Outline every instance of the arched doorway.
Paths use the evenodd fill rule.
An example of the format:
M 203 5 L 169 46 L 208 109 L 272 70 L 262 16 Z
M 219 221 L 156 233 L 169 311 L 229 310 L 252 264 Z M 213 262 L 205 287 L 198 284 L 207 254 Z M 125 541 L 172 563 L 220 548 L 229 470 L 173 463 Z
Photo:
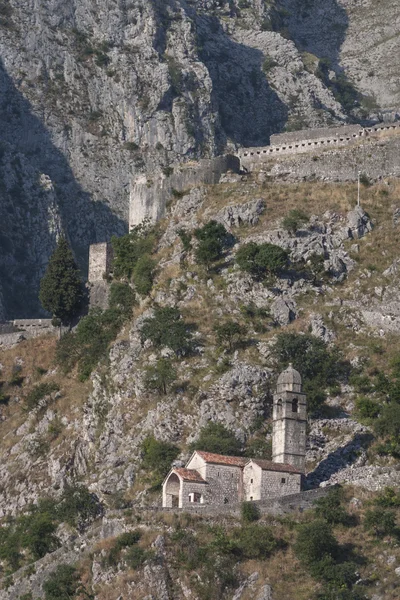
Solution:
M 179 502 L 181 482 L 177 474 L 172 472 L 171 474 L 165 483 L 164 490 L 164 507 L 170 508 L 175 507 L 179 507 Z

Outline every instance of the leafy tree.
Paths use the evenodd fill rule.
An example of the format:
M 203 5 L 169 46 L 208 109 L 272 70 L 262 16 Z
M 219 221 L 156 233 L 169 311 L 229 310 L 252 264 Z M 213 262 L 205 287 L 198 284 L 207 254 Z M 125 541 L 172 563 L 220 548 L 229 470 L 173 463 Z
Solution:
M 232 320 L 228 320 L 220 325 L 215 326 L 214 329 L 219 344 L 223 345 L 227 345 L 229 351 L 232 351 L 246 331 L 246 329 L 238 323 Z
M 141 331 L 141 335 L 142 341 L 149 339 L 157 348 L 168 347 L 172 349 L 177 355 L 183 355 L 189 353 L 193 348 L 192 334 L 190 330 L 190 326 L 182 319 L 178 309 L 174 307 L 157 307 L 154 311 L 154 315 L 144 321 Z
M 103 512 L 103 508 L 97 496 L 82 485 L 67 485 L 63 493 L 60 501 L 56 508 L 56 514 L 60 521 L 65 522 L 81 531 L 95 519 L 101 516 Z
M 152 288 L 154 279 L 154 274 L 156 263 L 149 255 L 145 254 L 137 260 L 137 261 L 133 270 L 133 279 L 135 286 L 136 290 L 140 295 L 145 296 L 149 294 Z
M 79 574 L 76 568 L 71 565 L 64 564 L 60 564 L 43 584 L 43 590 L 45 593 L 45 600 L 71 600 L 76 597 L 77 594 L 81 587 Z
M 114 252 L 113 269 L 114 276 L 117 278 L 124 278 L 131 279 L 136 265 L 140 258 L 146 255 L 150 255 L 153 251 L 156 240 L 156 235 L 155 230 L 151 229 L 147 221 L 133 228 L 128 235 L 120 237 L 113 236 L 111 240 Z
M 55 534 L 57 525 L 51 514 L 45 513 L 35 510 L 30 514 L 22 517 L 19 523 L 19 527 L 21 531 L 20 545 L 29 551 L 34 560 L 38 560 L 50 552 L 58 548 L 61 544 Z
M 79 271 L 74 259 L 72 251 L 69 246 L 66 239 L 63 235 L 59 240 L 55 250 L 50 258 L 45 274 L 40 283 L 40 287 L 39 298 L 43 308 L 49 312 L 64 325 L 70 325 L 73 319 L 79 312 L 82 306 L 84 296 L 83 287 Z
M 220 454 L 237 456 L 240 455 L 242 450 L 241 443 L 232 432 L 220 423 L 210 422 L 200 430 L 200 434 L 197 440 L 190 445 L 190 450 L 201 450 Z
M 207 270 L 213 262 L 215 262 L 221 258 L 224 250 L 229 245 L 230 237 L 231 237 L 223 225 L 213 220 L 208 223 L 201 228 L 195 229 L 194 234 L 199 242 L 195 253 L 196 261 L 201 264 L 205 264 Z
M 176 446 L 170 443 L 156 440 L 154 436 L 151 435 L 146 437 L 142 443 L 142 468 L 149 470 L 153 473 L 153 487 L 159 487 L 170 469 L 172 462 L 176 459 L 180 452 L 180 449 Z
M 288 215 L 284 218 L 282 224 L 284 229 L 291 233 L 295 233 L 301 226 L 309 221 L 308 215 L 303 211 L 299 209 L 294 209 L 289 211 Z
M 177 374 L 176 370 L 174 369 L 171 361 L 164 358 L 160 358 L 155 365 L 148 366 L 145 370 L 145 385 L 148 390 L 155 390 L 165 395 L 167 394 L 168 386 L 176 380 Z
M 364 528 L 368 531 L 372 532 L 379 538 L 395 534 L 396 530 L 396 517 L 394 512 L 389 510 L 384 510 L 381 508 L 366 510 L 364 522 Z
M 289 259 L 288 252 L 276 245 L 267 243 L 261 244 L 251 242 L 240 247 L 236 254 L 236 261 L 241 270 L 248 272 L 257 277 L 262 278 L 269 274 L 275 274 L 286 267 Z
M 329 350 L 325 342 L 309 334 L 285 333 L 278 334 L 276 343 L 273 350 L 273 354 L 277 360 L 279 370 L 286 368 L 290 362 L 300 372 L 304 383 L 303 388 L 307 396 L 308 406 L 311 412 L 316 410 L 324 401 L 326 397 L 324 390 L 328 387 L 336 384 L 341 379 L 348 375 L 350 367 L 342 358 L 337 350 Z

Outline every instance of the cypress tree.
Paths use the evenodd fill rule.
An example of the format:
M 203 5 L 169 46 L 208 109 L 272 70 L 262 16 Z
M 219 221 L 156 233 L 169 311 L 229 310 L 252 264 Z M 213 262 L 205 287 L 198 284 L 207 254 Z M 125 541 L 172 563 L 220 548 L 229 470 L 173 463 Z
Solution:
M 72 320 L 78 313 L 81 307 L 83 299 L 83 286 L 79 271 L 72 252 L 65 237 L 61 236 L 55 250 L 50 258 L 45 274 L 41 280 L 39 298 L 44 309 L 52 314 L 54 319 L 58 320 L 64 325 L 70 325 Z

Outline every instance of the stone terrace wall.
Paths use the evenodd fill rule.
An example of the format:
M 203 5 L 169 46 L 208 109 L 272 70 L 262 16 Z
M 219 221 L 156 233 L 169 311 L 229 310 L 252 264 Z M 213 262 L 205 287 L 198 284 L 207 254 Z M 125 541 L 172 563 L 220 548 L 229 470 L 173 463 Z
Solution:
M 51 319 L 19 319 L 5 323 L 0 324 L 0 349 L 7 349 L 12 347 L 24 340 L 46 335 L 59 336 L 59 327 L 53 327 Z
M 259 148 L 243 148 L 239 150 L 238 155 L 240 159 L 242 168 L 249 170 L 258 168 L 260 164 L 272 158 L 276 158 L 282 155 L 291 155 L 316 151 L 351 145 L 362 140 L 378 138 L 384 134 L 400 134 L 400 122 L 387 124 L 383 123 L 372 127 L 362 128 L 358 125 L 339 128 L 328 128 L 313 130 L 307 130 L 274 136 L 271 136 L 271 141 L 274 140 L 271 146 Z M 276 143 L 280 141 L 279 145 Z

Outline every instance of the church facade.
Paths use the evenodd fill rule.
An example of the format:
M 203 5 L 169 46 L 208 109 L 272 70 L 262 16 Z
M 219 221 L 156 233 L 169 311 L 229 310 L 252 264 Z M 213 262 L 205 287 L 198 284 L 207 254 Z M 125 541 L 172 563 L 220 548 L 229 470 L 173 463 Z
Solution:
M 220 505 L 233 504 L 245 501 L 262 501 L 300 492 L 305 466 L 306 434 L 306 397 L 302 392 L 301 375 L 290 365 L 278 378 L 276 394 L 273 399 L 273 435 L 272 446 L 273 460 L 227 456 L 201 451 L 195 451 L 184 468 L 172 468 L 163 483 L 163 508 L 186 508 L 196 505 Z

